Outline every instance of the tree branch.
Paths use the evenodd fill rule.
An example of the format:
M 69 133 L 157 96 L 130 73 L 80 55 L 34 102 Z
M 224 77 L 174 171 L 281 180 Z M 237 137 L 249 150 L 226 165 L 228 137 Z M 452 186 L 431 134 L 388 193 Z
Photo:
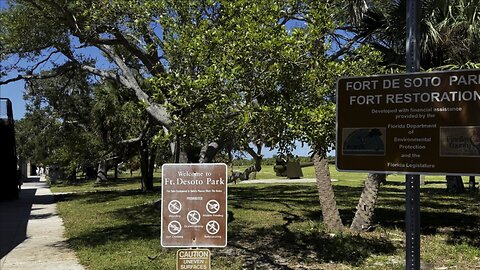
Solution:
M 148 118 L 144 125 L 144 126 L 139 136 L 135 138 L 124 140 L 123 140 L 118 143 L 122 144 L 137 143 L 144 139 L 149 129 L 151 124 L 149 118 Z
M 101 70 L 91 66 L 85 65 L 80 65 L 81 69 L 82 69 L 92 74 L 99 76 L 103 78 L 110 79 L 118 81 L 120 81 L 120 75 L 110 71 Z
M 46 62 L 50 59 L 52 55 L 61 52 L 58 50 L 54 50 L 56 51 L 51 52 L 46 58 L 40 61 L 34 66 L 30 69 L 32 72 L 36 69 L 42 64 Z
M 364 38 L 360 35 L 356 35 L 344 45 L 335 53 L 329 56 L 329 59 L 332 60 L 336 60 L 341 56 L 350 50 L 354 44 L 358 42 L 361 38 Z
M 73 65 L 74 66 L 72 62 L 66 62 L 65 64 L 55 69 L 48 72 L 43 72 L 39 74 L 33 74 L 29 72 L 25 74 L 21 74 L 16 77 L 4 80 L 5 81 L 0 81 L 0 85 L 5 85 L 9 83 L 22 80 L 43 79 L 47 79 L 59 76 L 64 74 L 69 71 L 73 69 Z
M 119 43 L 122 45 L 130 52 L 140 60 L 147 68 L 152 75 L 156 75 L 160 73 L 164 73 L 163 65 L 159 65 L 159 58 L 155 56 L 150 55 L 145 51 L 138 47 L 134 45 L 116 28 L 114 34 Z
M 109 56 L 113 60 L 123 73 L 123 75 L 119 76 L 119 80 L 126 88 L 134 90 L 135 94 L 140 101 L 145 103 L 147 111 L 158 121 L 163 125 L 168 128 L 172 125 L 172 121 L 169 113 L 165 107 L 158 104 L 150 101 L 150 97 L 143 91 L 130 68 L 126 64 L 123 60 L 110 46 L 106 45 L 99 45 L 99 48 Z

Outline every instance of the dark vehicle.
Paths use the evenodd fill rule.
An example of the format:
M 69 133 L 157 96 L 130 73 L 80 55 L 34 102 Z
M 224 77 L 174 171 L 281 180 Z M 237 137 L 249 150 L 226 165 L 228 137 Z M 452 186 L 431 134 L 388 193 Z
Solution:
M 13 115 L 12 104 L 10 100 L 5 98 L 0 98 L 0 200 L 5 199 L 18 199 L 21 184 L 17 172 L 17 160 L 15 138 L 15 133 Z

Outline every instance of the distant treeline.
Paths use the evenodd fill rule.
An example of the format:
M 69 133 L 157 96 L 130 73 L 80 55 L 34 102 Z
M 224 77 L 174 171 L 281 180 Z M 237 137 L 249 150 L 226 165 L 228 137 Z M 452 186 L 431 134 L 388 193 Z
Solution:
M 250 159 L 243 158 L 239 159 L 235 159 L 232 164 L 235 166 L 249 166 L 254 164 L 254 163 L 253 159 Z M 313 160 L 308 156 L 295 156 L 289 158 L 300 162 L 301 163 L 312 162 Z M 277 157 L 275 156 L 274 156 L 270 158 L 264 158 L 262 161 L 262 165 L 266 166 L 275 165 Z M 329 163 L 334 163 L 335 161 L 335 157 L 328 157 L 329 161 Z

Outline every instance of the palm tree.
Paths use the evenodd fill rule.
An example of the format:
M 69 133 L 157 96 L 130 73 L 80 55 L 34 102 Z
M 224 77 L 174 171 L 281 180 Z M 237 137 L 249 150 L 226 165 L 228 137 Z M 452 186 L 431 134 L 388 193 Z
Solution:
M 423 0 L 422 5 L 421 36 L 421 68 L 430 69 L 449 65 L 463 65 L 469 62 L 480 63 L 480 48 L 477 44 L 480 40 L 480 0 Z M 361 42 L 372 46 L 383 52 L 386 65 L 392 64 L 403 65 L 405 57 L 405 35 L 406 0 L 394 0 L 373 5 L 372 3 L 362 16 L 362 20 L 355 26 L 356 33 L 363 37 Z
M 357 210 L 351 225 L 349 229 L 356 231 L 368 231 L 371 229 L 371 225 L 373 218 L 374 214 L 374 210 L 376 205 L 379 188 L 382 182 L 386 180 L 386 174 L 374 174 L 370 173 L 365 181 L 363 190 L 359 201 L 357 205 Z

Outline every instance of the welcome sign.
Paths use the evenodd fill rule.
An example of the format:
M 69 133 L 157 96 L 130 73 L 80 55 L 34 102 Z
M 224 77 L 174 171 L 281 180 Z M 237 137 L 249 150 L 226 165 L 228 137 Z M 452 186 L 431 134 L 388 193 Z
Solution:
M 161 245 L 164 247 L 225 247 L 227 244 L 227 166 L 224 164 L 164 164 L 162 167 L 162 195 L 161 218 Z

